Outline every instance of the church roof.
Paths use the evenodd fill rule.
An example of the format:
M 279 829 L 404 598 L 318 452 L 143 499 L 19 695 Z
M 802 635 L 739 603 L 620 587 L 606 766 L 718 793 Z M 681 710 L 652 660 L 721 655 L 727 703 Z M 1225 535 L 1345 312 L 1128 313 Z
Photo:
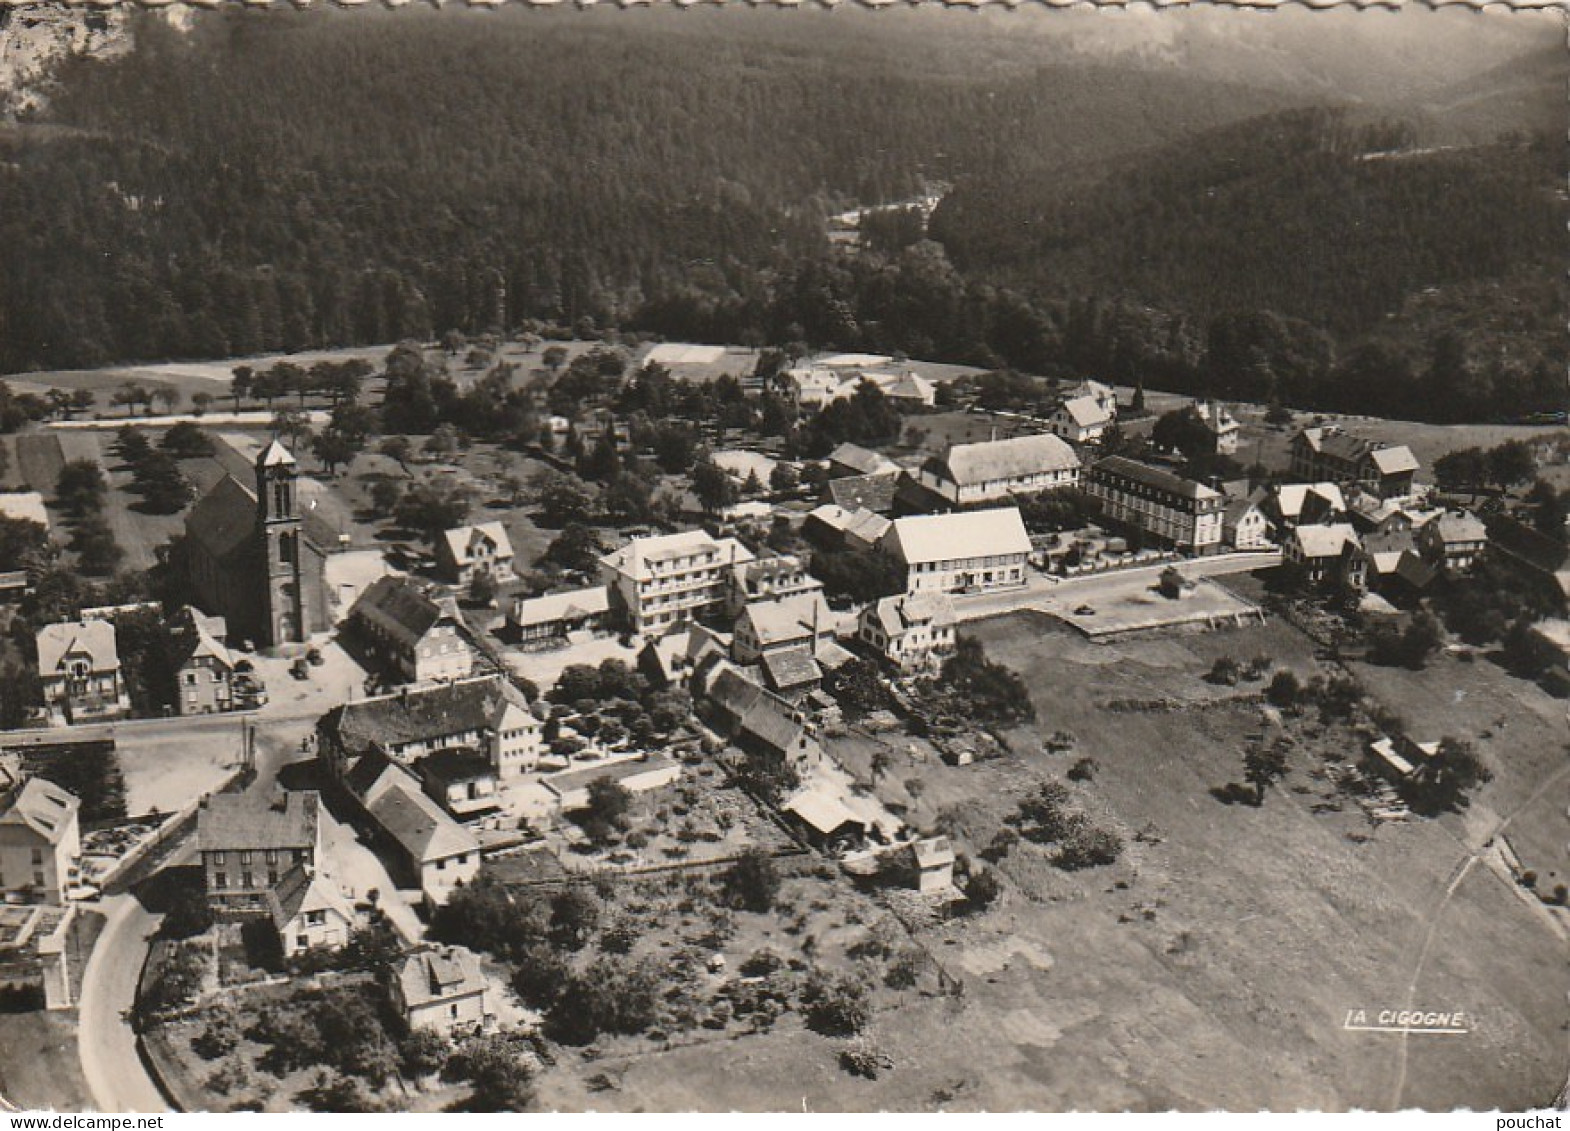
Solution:
M 296 461 L 292 454 L 278 439 L 274 438 L 271 442 L 259 455 L 257 461 L 256 467 L 291 466 L 295 465 Z
M 226 558 L 249 539 L 255 528 L 257 519 L 257 498 L 252 491 L 232 475 L 226 475 L 195 504 L 185 520 L 186 536 L 201 544 L 212 558 Z

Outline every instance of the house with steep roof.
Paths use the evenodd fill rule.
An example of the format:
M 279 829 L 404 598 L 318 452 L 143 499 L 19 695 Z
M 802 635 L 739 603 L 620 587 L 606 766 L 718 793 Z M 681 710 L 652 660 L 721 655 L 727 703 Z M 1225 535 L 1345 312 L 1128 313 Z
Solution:
M 959 507 L 1007 499 L 1014 495 L 1077 486 L 1081 472 L 1081 460 L 1073 448 L 1060 436 L 1048 433 L 973 443 L 951 445 L 943 457 L 930 457 L 917 472 L 917 483 Z
M 419 888 L 427 907 L 443 905 L 458 885 L 474 882 L 481 864 L 480 846 L 474 835 L 425 793 L 411 770 L 374 751 L 363 756 L 344 777 L 343 784 L 378 830 L 378 841 L 388 850 L 390 869 L 396 881 Z
M 754 559 L 754 554 L 734 538 L 715 538 L 700 529 L 634 539 L 627 545 L 600 559 L 600 576 L 608 590 L 611 616 L 639 636 L 661 633 L 683 623 L 723 611 L 737 566 Z
M 421 758 L 413 766 L 427 795 L 458 821 L 470 820 L 496 811 L 500 806 L 497 775 L 489 757 L 482 751 L 467 747 L 454 747 L 438 750 Z
M 129 715 L 131 705 L 118 654 L 115 625 L 106 620 L 85 619 L 44 625 L 38 631 L 35 639 L 43 701 L 52 717 L 68 723 L 117 719 Z
M 230 711 L 236 706 L 234 687 L 235 659 L 225 643 L 226 628 L 221 618 L 209 617 L 187 605 L 175 618 L 173 633 L 175 652 L 176 712 L 183 716 Z
M 393 1001 L 409 1029 L 430 1029 L 452 1036 L 482 1031 L 494 1026 L 495 1016 L 489 997 L 488 986 L 477 955 L 465 947 L 449 945 L 424 949 L 411 954 L 404 959 L 391 983 Z
M 363 647 L 369 661 L 389 677 L 416 684 L 458 679 L 471 675 L 475 662 L 475 650 L 462 622 L 455 598 L 430 592 L 405 576 L 385 575 L 368 586 L 352 607 L 346 624 Z
M 1115 417 L 1119 408 L 1115 389 L 1106 383 L 1086 378 L 1065 389 L 1060 390 L 1060 397 L 1066 400 L 1090 397 L 1110 417 Z
M 219 793 L 204 799 L 197 813 L 197 837 L 208 903 L 215 915 L 260 915 L 268 913 L 267 899 L 292 869 L 316 870 L 321 864 L 322 846 L 317 791 L 279 791 L 266 800 L 243 794 Z
M 1361 539 L 1350 524 L 1343 522 L 1323 524 L 1301 524 L 1293 528 L 1283 544 L 1283 559 L 1299 571 L 1304 579 L 1312 583 L 1339 580 L 1349 588 L 1362 589 L 1366 582 L 1366 561 L 1362 553 Z
M 78 879 L 81 854 L 78 799 L 68 791 L 44 778 L 34 777 L 8 790 L 0 801 L 0 894 L 7 900 L 63 905 L 71 898 Z
M 1482 520 L 1469 512 L 1452 509 L 1423 524 L 1417 535 L 1418 544 L 1425 558 L 1438 569 L 1449 575 L 1464 573 L 1471 568 L 1481 555 L 1489 542 L 1488 530 Z
M 254 489 L 227 474 L 189 510 L 174 561 L 202 611 L 224 618 L 232 639 L 253 641 L 261 648 L 302 641 L 331 627 L 325 581 L 326 541 L 298 504 L 298 466 L 289 451 L 275 439 L 259 455 L 254 466 Z
M 1232 498 L 1228 497 L 1223 514 L 1223 533 L 1225 543 L 1238 550 L 1263 550 L 1271 548 L 1270 525 L 1261 507 L 1250 498 Z
M 1070 397 L 1063 401 L 1053 410 L 1048 422 L 1052 432 L 1057 436 L 1070 443 L 1082 446 L 1099 442 L 1116 417 L 1115 400 L 1112 408 L 1092 395 Z
M 922 592 L 912 595 L 886 597 L 862 608 L 858 619 L 857 638 L 904 673 L 930 669 L 944 656 L 953 652 L 956 645 L 956 617 L 952 602 L 945 594 Z
M 758 683 L 722 657 L 700 670 L 694 684 L 694 694 L 702 698 L 718 729 L 740 748 L 803 769 L 820 763 L 824 754 L 815 734 L 802 713 L 790 700 Z
M 1383 499 L 1410 496 L 1419 462 L 1407 446 L 1356 436 L 1337 426 L 1305 428 L 1295 435 L 1291 443 L 1291 472 L 1294 479 L 1309 482 L 1327 480 L 1341 484 L 1356 484 L 1368 493 Z
M 790 554 L 774 554 L 738 564 L 733 573 L 725 611 L 730 617 L 739 616 L 747 605 L 754 602 L 780 600 L 821 592 L 823 584 L 810 574 L 801 558 Z
M 907 593 L 926 591 L 957 593 L 987 592 L 1023 586 L 1027 580 L 1026 563 L 1032 548 L 1017 507 L 1003 507 L 896 519 L 878 546 L 905 568 Z
M 956 855 L 952 842 L 945 835 L 915 840 L 910 847 L 914 867 L 916 888 L 920 893 L 927 894 L 945 891 L 953 887 L 953 871 Z
M 1410 531 L 1361 534 L 1359 552 L 1363 562 L 1363 572 L 1369 587 L 1387 595 L 1399 595 L 1403 592 L 1418 593 L 1426 589 L 1437 575 L 1434 567 L 1424 560 Z
M 435 549 L 438 569 L 443 578 L 453 584 L 467 588 L 478 574 L 486 576 L 496 583 L 511 581 L 516 577 L 514 549 L 504 525 L 499 520 L 485 523 L 463 526 L 445 531 L 437 541 Z
M 784 698 L 796 702 L 821 687 L 824 672 L 818 662 L 814 651 L 803 645 L 768 652 L 759 657 L 758 664 L 766 686 Z
M 1225 404 L 1217 401 L 1203 401 L 1195 404 L 1194 408 L 1200 422 L 1213 438 L 1216 454 L 1233 455 L 1238 449 L 1240 426 Z
M 804 648 L 810 653 L 815 652 L 820 643 L 833 637 L 834 617 L 820 591 L 813 590 L 793 596 L 752 602 L 744 607 L 734 626 L 732 645 L 732 656 L 740 664 L 752 664 L 768 653 L 795 648 Z
M 1097 461 L 1086 473 L 1085 492 L 1099 504 L 1103 519 L 1155 544 L 1170 546 L 1191 554 L 1209 554 L 1220 549 L 1224 531 L 1225 497 L 1213 488 L 1170 471 L 1120 456 L 1108 456 Z
M 873 450 L 851 442 L 842 442 L 828 456 L 829 472 L 832 477 L 860 477 L 883 474 L 898 474 L 900 468 L 894 461 Z
M 1291 529 L 1300 524 L 1319 524 L 1340 522 L 1348 518 L 1348 506 L 1340 487 L 1331 481 L 1314 483 L 1284 483 L 1261 489 L 1252 496 L 1266 517 L 1272 538 L 1283 541 Z
M 485 753 L 498 779 L 505 782 L 535 770 L 543 749 L 542 726 L 522 692 L 503 676 L 481 676 L 448 684 L 415 688 L 343 704 L 327 712 L 317 723 L 318 749 L 330 772 L 341 778 L 361 756 L 374 751 L 410 768 L 421 758 L 442 749 L 469 748 Z
M 284 877 L 278 886 L 266 893 L 265 900 L 267 915 L 277 935 L 283 957 L 287 959 L 311 949 L 340 949 L 346 945 L 356 921 L 355 911 L 330 877 L 310 867 L 294 866 Z
M 824 502 L 833 504 L 847 511 L 863 509 L 880 514 L 887 514 L 893 511 L 901 472 L 894 470 L 861 475 L 850 475 L 830 479 L 825 485 L 822 497 Z
M 834 504 L 825 503 L 810 511 L 803 523 L 803 535 L 821 548 L 836 550 L 865 551 L 876 547 L 891 527 L 893 521 L 881 514 L 866 509 L 846 510 Z

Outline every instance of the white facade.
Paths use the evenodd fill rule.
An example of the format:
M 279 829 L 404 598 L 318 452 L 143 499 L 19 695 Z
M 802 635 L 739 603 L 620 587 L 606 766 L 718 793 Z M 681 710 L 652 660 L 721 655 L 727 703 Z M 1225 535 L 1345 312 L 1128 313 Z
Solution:
M 754 555 L 733 538 L 714 539 L 702 531 L 688 531 L 675 534 L 637 539 L 625 547 L 601 559 L 601 576 L 611 595 L 612 606 L 622 612 L 630 629 L 639 636 L 662 632 L 674 626 L 724 609 L 737 565 L 753 560 Z
M 1030 542 L 1016 507 L 896 519 L 880 546 L 906 568 L 906 593 L 975 593 L 1024 586 Z

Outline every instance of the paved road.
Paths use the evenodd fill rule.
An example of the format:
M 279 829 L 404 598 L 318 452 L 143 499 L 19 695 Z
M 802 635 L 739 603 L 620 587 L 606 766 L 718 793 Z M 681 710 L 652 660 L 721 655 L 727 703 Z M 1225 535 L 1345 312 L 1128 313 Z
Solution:
M 1174 563 L 1187 578 L 1214 577 L 1251 572 L 1278 564 L 1280 555 L 1273 553 L 1251 553 L 1222 555 L 1171 562 L 1167 561 L 1099 574 L 1060 579 L 1032 573 L 1025 588 L 996 593 L 954 597 L 953 602 L 958 620 L 962 622 L 977 620 L 1038 607 L 1049 597 L 1061 601 L 1072 595 L 1074 599 L 1093 603 L 1097 589 L 1122 586 L 1132 578 L 1147 576 L 1153 579 Z
M 159 917 L 148 911 L 134 896 L 122 895 L 104 901 L 103 908 L 109 921 L 97 940 L 83 977 L 79 1006 L 78 1045 L 84 1074 L 97 1109 L 106 1113 L 148 1113 L 169 1111 L 169 1107 L 143 1065 L 128 1017 L 147 950 L 146 940 L 158 927 Z

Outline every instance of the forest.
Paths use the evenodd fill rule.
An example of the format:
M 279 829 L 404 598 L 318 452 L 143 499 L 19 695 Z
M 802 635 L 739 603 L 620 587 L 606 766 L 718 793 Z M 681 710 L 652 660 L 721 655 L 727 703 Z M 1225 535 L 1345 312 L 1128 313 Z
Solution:
M 1306 105 L 1302 93 L 1027 51 L 983 22 L 935 37 L 919 26 L 751 18 L 742 28 L 724 15 L 501 19 L 474 12 L 430 35 L 432 14 L 354 12 L 217 10 L 181 31 L 154 15 L 135 20 L 136 50 L 111 61 L 74 61 L 62 69 L 45 115 L 0 133 L 0 372 L 374 343 L 546 325 L 588 338 L 612 328 L 694 340 L 874 350 L 1055 375 L 1088 372 L 1161 387 L 1327 408 L 1376 396 L 1366 411 L 1489 417 L 1563 408 L 1562 149 L 1523 133 L 1472 149 L 1415 149 L 1413 127 Z M 907 199 L 937 182 L 956 185 L 925 233 L 911 223 L 886 224 L 870 250 L 831 250 L 825 222 L 837 209 Z M 1435 382 L 1459 394 L 1434 401 Z

